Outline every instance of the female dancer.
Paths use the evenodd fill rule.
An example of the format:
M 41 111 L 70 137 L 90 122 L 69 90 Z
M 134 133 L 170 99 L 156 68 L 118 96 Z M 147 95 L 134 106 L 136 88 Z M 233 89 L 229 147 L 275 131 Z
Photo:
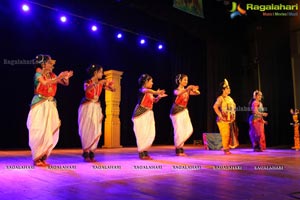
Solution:
M 50 55 L 38 55 L 35 60 L 36 64 L 36 72 L 34 78 L 34 92 L 35 94 L 32 100 L 31 105 L 30 111 L 28 115 L 27 122 L 27 127 L 29 131 L 29 145 L 31 149 L 34 166 L 45 167 L 50 165 L 45 161 L 49 156 L 56 145 L 58 141 L 59 135 L 60 121 L 58 111 L 56 105 L 56 99 L 54 98 L 57 90 L 57 84 L 61 84 L 66 86 L 69 85 L 69 78 L 73 75 L 73 71 L 65 71 L 60 73 L 59 76 L 52 72 L 56 61 L 51 59 Z
M 264 111 L 263 105 L 261 101 L 263 96 L 261 91 L 257 90 L 256 89 L 253 93 L 253 98 L 251 104 L 251 111 L 252 113 L 249 118 L 249 125 L 250 129 L 249 130 L 249 134 L 252 144 L 252 146 L 255 152 L 260 152 L 266 149 L 266 144 L 265 137 L 264 126 L 267 122 L 262 118 L 265 117 L 269 114 L 265 112 Z
M 184 74 L 178 74 L 176 77 L 175 81 L 178 86 L 174 91 L 174 93 L 175 97 L 176 97 L 170 112 L 170 117 L 172 121 L 174 132 L 174 139 L 175 151 L 177 156 L 187 156 L 185 155 L 183 147 L 185 142 L 191 135 L 193 131 L 193 127 L 191 121 L 187 107 L 188 102 L 190 94 L 191 95 L 198 95 L 200 94 L 198 86 L 192 85 L 187 86 L 188 82 L 188 76 Z
M 138 99 L 138 103 L 135 108 L 133 114 L 132 118 L 133 124 L 133 128 L 135 133 L 138 151 L 140 159 L 145 160 L 149 160 L 153 159 L 148 155 L 148 150 L 151 146 L 154 140 L 155 136 L 155 125 L 154 114 L 152 109 L 153 107 L 153 103 L 157 103 L 160 99 L 166 96 L 165 91 L 160 89 L 156 90 L 151 89 L 153 85 L 153 80 L 151 76 L 147 74 L 142 74 L 138 81 L 140 86 Z
M 224 80 L 225 81 L 220 84 L 220 93 L 222 93 L 218 97 L 213 107 L 214 110 L 217 115 L 217 123 L 222 139 L 222 143 L 225 156 L 231 154 L 230 149 L 230 148 L 234 148 L 238 146 L 237 134 L 235 133 L 236 129 L 237 128 L 234 128 L 235 117 L 236 117 L 235 111 L 236 105 L 234 101 L 229 95 L 231 92 L 230 87 L 228 82 L 225 78 Z
M 85 96 L 82 100 L 79 107 L 78 112 L 78 119 L 79 135 L 80 135 L 83 152 L 82 156 L 83 156 L 85 162 L 96 162 L 94 153 L 97 148 L 100 137 L 102 134 L 102 121 L 103 117 L 101 105 L 99 99 L 103 89 L 109 90 L 111 91 L 115 91 L 112 82 L 102 79 L 103 75 L 103 67 L 99 65 L 92 64 L 87 70 L 87 72 L 90 77 L 87 81 L 84 82 L 84 86 Z

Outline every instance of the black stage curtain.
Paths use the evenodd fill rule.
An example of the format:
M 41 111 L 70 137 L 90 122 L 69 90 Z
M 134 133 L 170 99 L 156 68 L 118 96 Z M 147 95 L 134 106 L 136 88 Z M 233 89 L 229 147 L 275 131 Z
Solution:
M 237 112 L 237 121 L 240 131 L 239 139 L 242 144 L 250 143 L 248 132 L 248 113 L 244 111 L 252 95 L 254 90 L 259 89 L 259 80 L 258 69 L 260 69 L 260 84 L 264 97 L 263 102 L 269 115 L 266 119 L 269 123 L 265 127 L 267 146 L 287 145 L 293 143 L 293 131 L 290 125 L 291 117 L 289 111 L 293 106 L 292 76 L 290 58 L 289 30 L 287 21 L 283 19 L 279 20 L 263 19 L 250 23 L 243 32 L 238 32 L 238 34 L 243 34 L 243 37 L 238 37 L 230 38 L 230 35 L 221 39 L 212 38 L 209 42 L 207 50 L 207 79 L 210 90 L 208 91 L 207 106 L 211 111 L 216 96 L 216 92 L 220 82 L 226 77 L 231 85 L 231 95 L 235 101 L 239 110 Z M 207 124 L 208 132 L 213 132 L 218 131 L 215 121 L 216 115 L 212 112 L 207 112 Z

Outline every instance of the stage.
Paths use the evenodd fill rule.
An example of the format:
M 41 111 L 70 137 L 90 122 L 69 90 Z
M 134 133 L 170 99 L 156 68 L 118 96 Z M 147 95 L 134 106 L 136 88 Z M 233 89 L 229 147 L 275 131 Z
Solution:
M 0 172 L 1 176 L 0 195 L 1 200 L 12 199 L 56 200 L 97 199 L 219 199 L 223 200 L 232 199 L 276 199 L 281 200 L 300 199 L 300 172 L 299 168 L 300 158 L 300 151 L 289 149 L 270 148 L 263 152 L 255 152 L 249 147 L 242 147 L 232 150 L 233 155 L 224 155 L 221 150 L 204 150 L 203 145 L 189 145 L 185 147 L 188 157 L 176 157 L 173 146 L 154 146 L 148 151 L 154 160 L 139 160 L 135 147 L 107 149 L 99 148 L 96 154 L 97 163 L 85 163 L 82 158 L 80 149 L 55 149 L 48 160 L 50 167 L 36 167 L 32 165 L 30 150 L 2 150 L 0 156 Z

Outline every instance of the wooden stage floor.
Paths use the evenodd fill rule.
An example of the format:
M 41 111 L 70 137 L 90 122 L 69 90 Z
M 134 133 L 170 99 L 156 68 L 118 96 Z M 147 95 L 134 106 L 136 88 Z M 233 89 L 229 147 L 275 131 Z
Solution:
M 55 149 L 48 160 L 51 166 L 47 168 L 33 167 L 30 150 L 10 150 L 0 151 L 0 200 L 13 199 L 21 200 L 25 199 L 44 200 L 68 200 L 115 199 L 176 199 L 180 200 L 199 199 L 233 200 L 237 199 L 250 200 L 270 199 L 275 200 L 285 200 L 300 199 L 300 151 L 289 149 L 270 148 L 263 152 L 253 152 L 252 148 L 243 147 L 232 150 L 233 155 L 224 155 L 222 151 L 203 150 L 203 146 L 185 146 L 187 157 L 176 157 L 173 146 L 154 146 L 148 151 L 154 160 L 146 161 L 138 159 L 136 147 L 108 149 L 99 148 L 96 154 L 97 163 L 87 163 L 83 162 L 80 149 Z

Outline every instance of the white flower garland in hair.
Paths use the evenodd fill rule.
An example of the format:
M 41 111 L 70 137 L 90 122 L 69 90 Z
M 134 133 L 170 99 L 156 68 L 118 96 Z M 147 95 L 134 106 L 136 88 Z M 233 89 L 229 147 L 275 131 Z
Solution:
M 178 74 L 177 77 L 176 81 L 175 81 L 177 85 L 179 85 L 179 81 L 180 81 L 182 75 L 180 74 Z
M 253 99 L 257 98 L 256 97 L 259 92 L 260 91 L 256 90 L 253 92 Z
M 36 63 L 38 64 L 42 64 L 44 61 L 44 55 L 40 55 L 37 55 L 36 58 Z M 39 56 L 41 57 L 41 60 L 37 60 L 39 59 Z

